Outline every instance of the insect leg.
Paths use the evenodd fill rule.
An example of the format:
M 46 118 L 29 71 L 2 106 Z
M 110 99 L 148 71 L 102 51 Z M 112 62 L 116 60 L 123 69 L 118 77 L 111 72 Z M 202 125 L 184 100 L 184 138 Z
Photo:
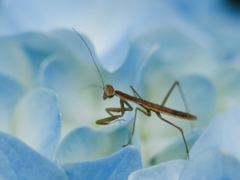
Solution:
M 165 122 L 173 126 L 178 129 L 181 133 L 182 134 L 182 138 L 183 138 L 185 146 L 188 159 L 189 159 L 189 153 L 188 148 L 184 134 L 182 129 L 176 125 L 163 118 L 159 112 L 156 113 L 159 118 Z
M 106 125 L 110 124 L 120 117 L 122 116 L 120 115 L 113 115 L 115 116 L 111 116 L 106 118 L 100 119 L 96 121 L 96 124 L 102 125 Z
M 124 115 L 125 111 L 132 111 L 133 109 L 130 104 L 126 101 L 124 101 L 120 99 L 120 108 L 107 108 L 105 109 L 107 113 L 111 115 L 111 116 L 115 116 L 111 113 L 114 112 L 121 112 L 122 116 Z M 127 106 L 127 108 L 124 107 L 124 104 L 128 105 Z
M 129 103 L 120 99 L 120 106 L 122 107 L 116 108 L 106 108 L 106 112 L 112 116 L 105 118 L 104 118 L 96 121 L 96 124 L 105 125 L 112 123 L 112 122 L 118 118 L 123 116 L 125 112 L 125 111 L 129 111 L 133 110 L 133 109 Z M 111 112 L 121 112 L 121 114 L 119 115 L 115 115 Z M 124 106 L 125 103 L 128 107 L 126 109 Z
M 144 110 L 137 107 L 135 110 L 134 123 L 132 129 L 132 131 L 131 136 L 128 142 L 126 142 L 128 143 L 122 146 L 124 147 L 130 144 L 133 136 L 134 135 L 135 123 L 136 123 L 137 111 L 140 111 L 146 115 L 150 117 L 151 115 L 151 111 L 147 109 L 146 110 L 145 112 Z

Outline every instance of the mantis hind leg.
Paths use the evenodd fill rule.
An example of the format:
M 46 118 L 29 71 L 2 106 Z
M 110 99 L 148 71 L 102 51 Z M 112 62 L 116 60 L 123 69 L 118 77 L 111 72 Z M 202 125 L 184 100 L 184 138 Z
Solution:
M 178 126 L 174 124 L 163 118 L 159 112 L 156 113 L 159 118 L 165 122 L 169 124 L 178 129 L 181 133 L 185 146 L 188 159 L 189 159 L 189 152 L 186 140 L 183 132 L 182 128 L 181 128 Z

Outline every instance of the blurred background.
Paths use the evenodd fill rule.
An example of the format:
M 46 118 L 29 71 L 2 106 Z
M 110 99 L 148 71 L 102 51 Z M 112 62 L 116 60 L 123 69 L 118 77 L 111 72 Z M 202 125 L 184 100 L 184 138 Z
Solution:
M 103 77 L 105 84 L 112 84 L 116 89 L 132 95 L 130 85 L 133 85 L 141 97 L 155 103 L 161 103 L 174 81 L 180 81 L 189 111 L 199 118 L 196 122 L 183 121 L 169 116 L 163 116 L 182 128 L 186 133 L 197 127 L 205 128 L 215 115 L 228 109 L 239 106 L 240 98 L 240 0 L 205 0 L 198 2 L 187 0 L 151 0 L 115 1 L 105 0 L 99 1 L 93 0 L 85 1 L 79 0 L 61 1 L 0 0 L 0 73 L 13 78 L 22 84 L 25 92 L 40 86 L 44 86 L 54 90 L 59 96 L 60 106 L 63 120 L 62 129 L 62 139 L 69 132 L 75 128 L 84 125 L 96 126 L 94 121 L 108 116 L 104 109 L 108 107 L 119 107 L 119 99 L 108 101 L 102 101 L 102 90 L 93 86 L 101 86 L 101 80 L 94 64 L 86 47 L 72 29 L 74 28 L 83 35 L 90 47 Z M 154 114 L 151 118 L 139 113 L 137 119 L 138 133 L 145 163 L 150 164 L 151 159 L 180 138 L 180 145 L 183 149 L 182 156 L 186 156 L 180 133 L 176 129 L 161 121 Z M 166 106 L 183 111 L 187 111 L 177 87 L 168 99 Z M 128 120 L 133 118 L 134 112 L 129 112 L 122 118 Z M 198 138 L 198 134 L 188 140 L 193 142 Z M 8 116 L 2 115 L 3 119 L 12 119 Z M 5 127 L 4 131 L 13 131 Z M 164 158 L 156 161 L 166 161 Z

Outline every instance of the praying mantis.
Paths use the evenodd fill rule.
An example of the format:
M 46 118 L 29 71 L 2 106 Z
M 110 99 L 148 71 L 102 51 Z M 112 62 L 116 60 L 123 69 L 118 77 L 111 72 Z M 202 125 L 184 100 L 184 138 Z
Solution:
M 135 108 L 135 112 L 133 125 L 131 135 L 127 143 L 123 147 L 127 146 L 131 143 L 135 128 L 137 113 L 138 111 L 141 112 L 150 118 L 152 112 L 156 114 L 161 120 L 169 124 L 179 130 L 182 136 L 186 150 L 187 156 L 189 160 L 189 152 L 187 144 L 182 128 L 174 124 L 167 120 L 168 119 L 163 118 L 161 114 L 164 114 L 191 121 L 197 119 L 197 117 L 189 113 L 180 111 L 166 107 L 165 104 L 168 98 L 176 86 L 178 87 L 184 103 L 185 107 L 187 107 L 184 98 L 183 94 L 182 89 L 178 81 L 175 81 L 169 90 L 162 102 L 161 105 L 153 103 L 149 101 L 143 99 L 131 85 L 130 87 L 133 92 L 134 96 L 125 93 L 114 89 L 113 85 L 108 84 L 104 84 L 103 78 L 97 65 L 95 61 L 92 53 L 88 45 L 82 36 L 73 28 L 72 28 L 76 33 L 82 40 L 86 46 L 91 56 L 92 61 L 95 65 L 101 79 L 102 84 L 102 88 L 104 92 L 103 95 L 103 100 L 110 99 L 114 97 L 118 97 L 120 101 L 120 107 L 108 108 L 105 109 L 110 116 L 105 118 L 100 119 L 96 121 L 96 124 L 103 125 L 107 125 L 112 123 L 116 121 L 116 120 L 124 115 L 126 111 L 133 111 L 132 106 L 128 103 L 130 102 L 134 103 L 140 106 Z M 121 113 L 117 115 L 113 115 L 117 113 Z

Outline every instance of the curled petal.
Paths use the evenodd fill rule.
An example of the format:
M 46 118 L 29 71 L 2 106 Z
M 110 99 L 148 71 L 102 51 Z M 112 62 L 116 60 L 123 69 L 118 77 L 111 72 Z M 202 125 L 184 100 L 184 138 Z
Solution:
M 131 174 L 128 179 L 130 180 L 147 179 L 156 180 L 161 179 L 174 180 L 178 180 L 183 167 L 184 167 L 185 163 L 185 161 L 183 160 L 173 160 L 175 161 L 170 161 L 157 165 L 147 168 L 136 171 L 132 173 Z
M 82 127 L 74 130 L 69 133 L 63 140 L 60 145 L 58 149 L 57 155 L 56 157 L 58 162 L 62 164 L 76 162 L 80 162 L 84 161 L 91 160 L 101 157 L 102 155 L 106 155 L 107 149 L 111 147 L 107 145 L 111 143 L 109 137 L 105 136 L 104 133 L 93 129 L 89 127 Z
M 122 148 L 122 146 L 126 144 L 130 135 L 131 131 L 131 127 L 132 121 L 128 123 L 124 123 L 115 125 L 108 125 L 108 127 L 96 129 L 84 126 L 76 129 L 70 132 L 62 141 L 58 149 L 56 158 L 59 163 L 62 164 L 78 162 L 81 162 L 89 160 L 94 160 L 98 158 L 104 157 L 113 153 L 117 151 Z M 138 138 L 134 135 L 131 143 L 138 147 Z
M 25 144 L 16 138 L 8 134 L 0 132 L 0 157 L 1 161 L 0 166 L 0 175 L 1 179 L 67 179 L 66 174 L 58 167 L 50 161 L 39 154 L 30 148 Z
M 192 148 L 191 152 L 190 153 L 190 157 L 195 157 L 195 156 L 198 152 L 208 148 L 211 147 L 217 147 L 227 153 L 230 154 L 240 160 L 240 146 L 239 142 L 240 132 L 239 130 L 240 122 L 239 108 L 235 108 L 221 114 L 214 118 L 206 129 Z
M 12 78 L 4 75 L 2 74 L 0 74 L 0 128 L 2 131 L 9 132 L 11 131 L 11 125 L 12 121 L 11 120 L 14 109 L 18 101 L 23 94 L 25 89 L 24 88 L 19 82 Z
M 216 89 L 211 81 L 203 76 L 195 75 L 191 75 L 180 79 L 180 82 L 183 89 L 184 95 L 185 93 L 185 98 L 189 107 L 191 113 L 197 116 L 197 121 L 195 121 L 195 125 L 200 126 L 204 126 L 208 125 L 214 114 L 217 101 Z
M 139 151 L 135 148 L 131 146 L 127 146 L 129 147 L 124 148 L 110 156 L 105 158 L 94 161 L 89 161 L 81 163 L 77 163 L 67 164 L 62 166 L 66 173 L 69 179 L 82 179 L 80 178 L 87 179 L 127 179 L 130 173 L 139 169 L 142 167 L 141 161 L 141 157 Z
M 44 88 L 40 88 L 33 90 L 23 97 L 18 105 L 15 113 L 14 122 L 13 132 L 25 142 L 32 147 L 37 151 L 46 157 L 52 160 L 54 159 L 60 136 L 61 128 L 61 116 L 57 97 L 55 93 L 51 90 Z
M 99 55 L 100 57 L 100 61 L 103 67 L 110 72 L 114 72 L 122 66 L 127 58 L 127 57 L 130 47 L 129 37 L 127 33 L 122 33 L 124 34 L 123 37 L 122 37 L 117 40 L 119 41 L 114 44 L 114 47 L 108 48 L 104 54 Z
M 240 177 L 240 162 L 235 158 L 229 154 L 220 150 L 217 148 L 209 148 L 200 151 L 193 157 L 195 158 L 190 158 L 190 161 L 186 163 L 185 167 L 184 167 L 179 179 L 181 180 L 192 179 L 215 179 L 239 179 Z
M 184 142 L 182 137 L 179 137 L 163 150 L 158 154 L 151 158 L 150 163 L 152 165 L 165 162 L 169 160 L 172 160 L 182 158 L 186 159 L 187 157 L 186 149 L 184 145 Z M 189 149 L 190 150 L 193 145 L 199 137 L 202 131 L 202 128 L 195 128 L 186 133 L 185 134 L 186 141 Z
M 24 86 L 29 88 L 32 84 L 32 72 L 30 66 L 29 60 L 25 53 L 22 50 L 21 46 L 12 39 L 10 38 L 0 38 L 0 73 L 15 79 L 19 82 Z

